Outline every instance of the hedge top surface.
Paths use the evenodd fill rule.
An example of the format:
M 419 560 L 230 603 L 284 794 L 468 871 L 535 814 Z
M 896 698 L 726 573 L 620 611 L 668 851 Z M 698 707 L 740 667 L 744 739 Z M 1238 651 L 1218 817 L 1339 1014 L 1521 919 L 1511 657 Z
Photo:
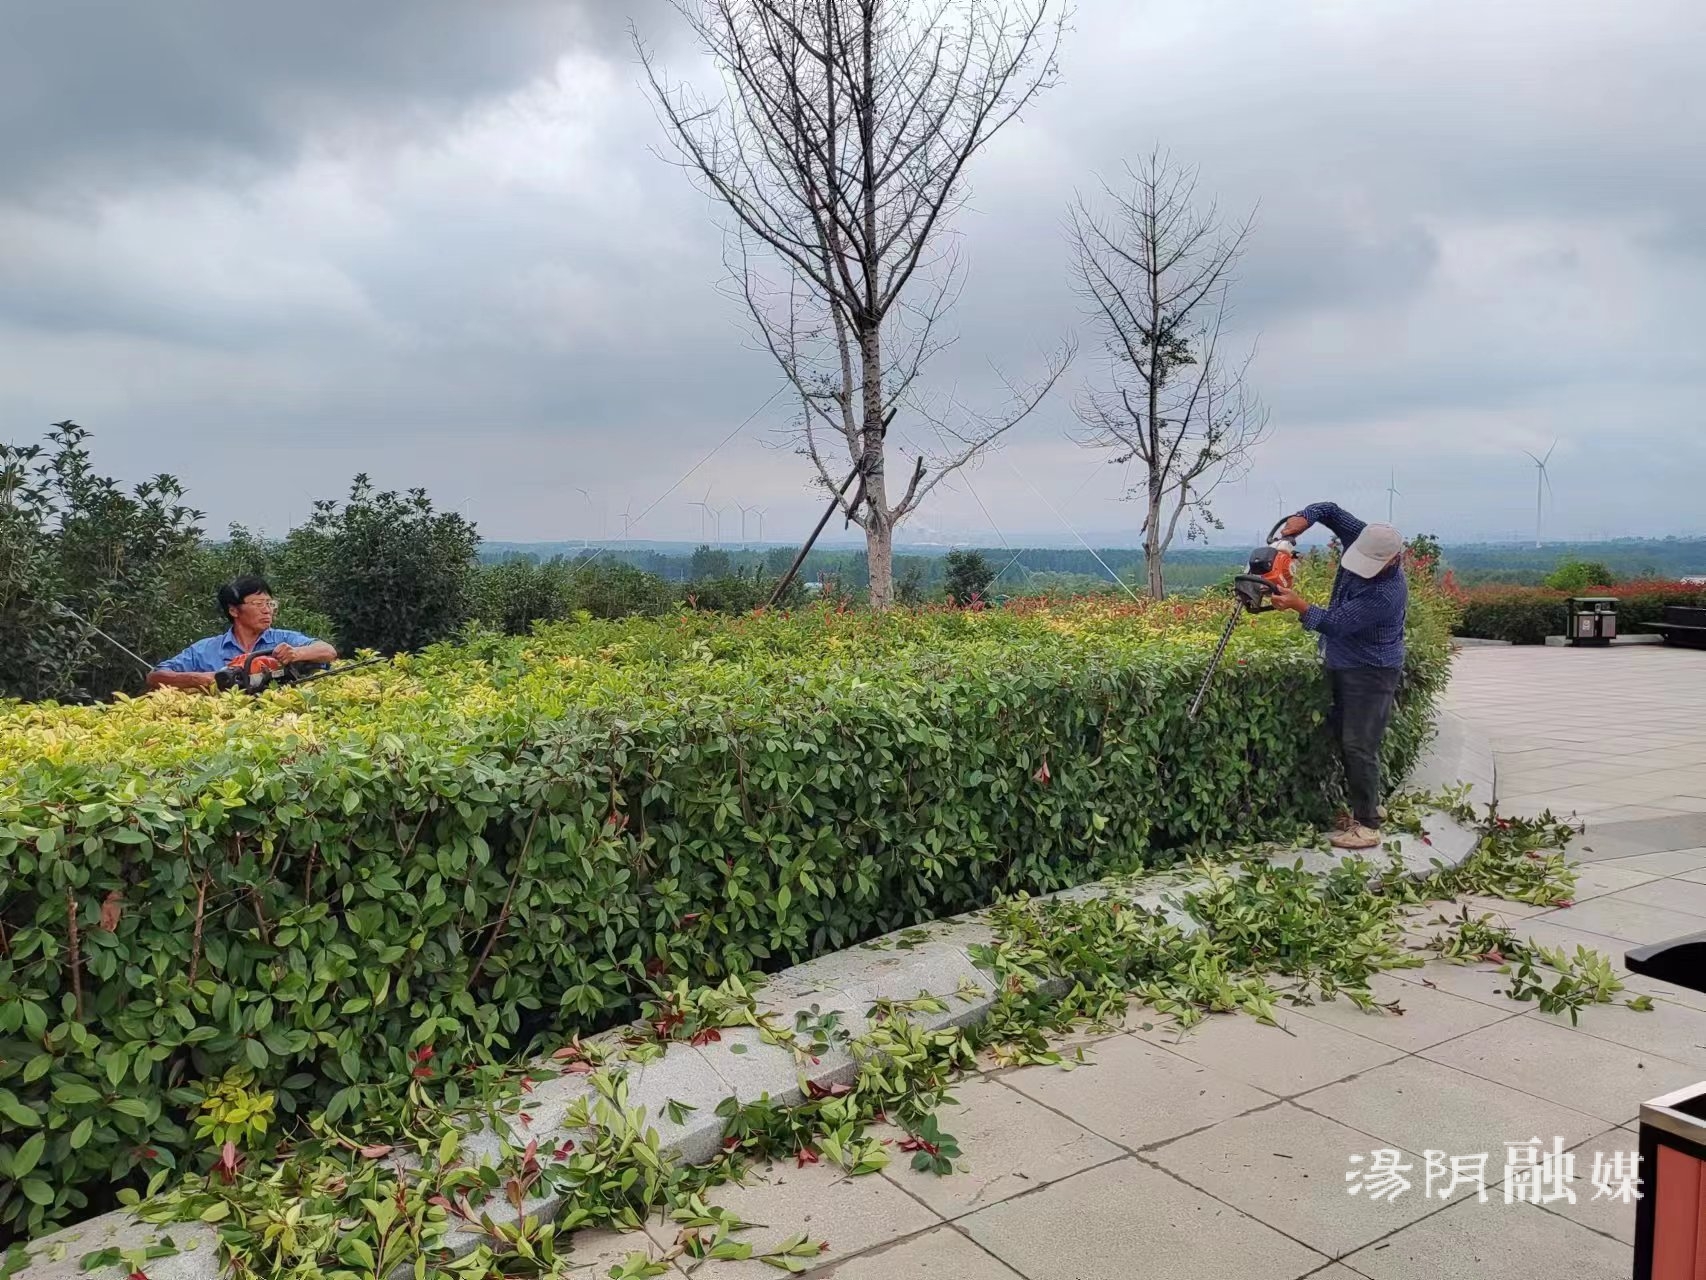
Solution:
M 517 739 L 546 721 L 568 728 L 576 714 L 705 701 L 720 703 L 731 717 L 762 710 L 768 717 L 819 707 L 828 699 L 882 699 L 890 687 L 915 697 L 920 677 L 940 695 L 964 677 L 1047 679 L 1109 664 L 1200 665 L 1227 613 L 1224 601 L 1159 602 L 1088 600 L 1057 606 L 1032 601 L 1001 611 L 932 610 L 875 615 L 817 610 L 730 620 L 699 614 L 545 627 L 525 638 L 484 637 L 469 645 L 443 646 L 386 665 L 255 698 L 162 693 L 103 706 L 7 703 L 0 713 L 0 799 L 69 772 L 147 772 L 152 778 L 202 776 L 215 765 L 260 765 L 288 757 L 409 742 L 456 754 Z M 1281 659 L 1311 659 L 1314 644 L 1286 618 L 1245 618 L 1235 635 L 1228 662 L 1259 652 Z

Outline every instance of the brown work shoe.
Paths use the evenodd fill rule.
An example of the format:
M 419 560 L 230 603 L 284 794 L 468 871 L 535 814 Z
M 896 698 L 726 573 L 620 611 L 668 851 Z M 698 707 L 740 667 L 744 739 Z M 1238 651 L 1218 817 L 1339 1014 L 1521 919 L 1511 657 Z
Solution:
M 1347 827 L 1330 833 L 1328 839 L 1330 844 L 1336 848 L 1350 850 L 1363 850 L 1378 847 L 1382 842 L 1382 836 L 1379 830 L 1353 823 Z

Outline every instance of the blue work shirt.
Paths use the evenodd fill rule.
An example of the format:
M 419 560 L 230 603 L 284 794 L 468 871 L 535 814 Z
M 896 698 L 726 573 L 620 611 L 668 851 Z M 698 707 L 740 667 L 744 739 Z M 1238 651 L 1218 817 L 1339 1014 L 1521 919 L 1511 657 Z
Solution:
M 176 655 L 158 664 L 158 670 L 180 673 L 211 673 L 221 670 L 246 653 L 235 637 L 233 629 L 222 634 L 198 640 Z M 270 627 L 260 635 L 252 651 L 264 653 L 282 643 L 297 647 L 306 646 L 316 642 L 313 638 L 297 631 Z
M 1324 662 L 1329 670 L 1360 668 L 1402 668 L 1405 657 L 1405 618 L 1407 607 L 1407 581 L 1401 559 L 1373 577 L 1365 579 L 1342 568 L 1338 569 L 1327 608 L 1311 605 L 1301 616 L 1302 627 L 1318 634 Z M 1312 523 L 1324 525 L 1336 536 L 1342 547 L 1348 548 L 1364 530 L 1366 524 L 1332 503 L 1311 504 L 1300 513 Z

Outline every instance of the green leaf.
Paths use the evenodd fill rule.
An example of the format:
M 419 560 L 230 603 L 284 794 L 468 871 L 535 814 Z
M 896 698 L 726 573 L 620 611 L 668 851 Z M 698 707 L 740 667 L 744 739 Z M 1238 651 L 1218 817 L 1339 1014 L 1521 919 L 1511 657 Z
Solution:
M 93 1118 L 86 1116 L 75 1126 L 70 1136 L 69 1142 L 70 1148 L 74 1150 L 83 1147 L 87 1142 L 92 1133 L 93 1125 Z
M 248 1038 L 243 1041 L 245 1056 L 251 1066 L 258 1070 L 264 1069 L 268 1062 L 268 1055 L 266 1049 L 257 1039 Z
M 39 1132 L 33 1134 L 21 1144 L 13 1155 L 11 1174 L 14 1179 L 22 1179 L 35 1169 L 45 1148 L 46 1138 L 43 1133 Z
M 24 1196 L 34 1204 L 42 1206 L 52 1205 L 54 1198 L 54 1192 L 49 1183 L 39 1178 L 26 1178 L 21 1181 L 20 1188 Z
M 54 1090 L 53 1096 L 54 1100 L 67 1105 L 74 1105 L 98 1102 L 101 1098 L 100 1093 L 86 1084 L 78 1082 L 72 1082 L 61 1085 Z

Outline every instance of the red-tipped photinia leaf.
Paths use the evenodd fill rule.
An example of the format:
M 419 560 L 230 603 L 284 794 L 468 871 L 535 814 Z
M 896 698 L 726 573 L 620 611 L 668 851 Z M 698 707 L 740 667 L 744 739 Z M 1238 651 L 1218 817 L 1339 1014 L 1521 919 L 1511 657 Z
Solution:
M 812 1148 L 808 1146 L 802 1146 L 797 1154 L 797 1167 L 803 1167 L 808 1164 L 819 1164 L 819 1154 Z
M 226 1183 L 232 1181 L 244 1162 L 233 1142 L 227 1141 L 222 1145 L 220 1158 L 215 1162 L 214 1169 Z
M 358 1154 L 365 1159 L 374 1160 L 380 1159 L 391 1153 L 393 1149 L 392 1145 L 377 1144 L 359 1147 Z
M 690 1044 L 695 1047 L 714 1042 L 720 1042 L 722 1038 L 719 1028 L 705 1028 L 695 1033 L 690 1039 Z
M 1033 774 L 1033 780 L 1040 784 L 1045 786 L 1049 784 L 1052 776 L 1046 758 Z

